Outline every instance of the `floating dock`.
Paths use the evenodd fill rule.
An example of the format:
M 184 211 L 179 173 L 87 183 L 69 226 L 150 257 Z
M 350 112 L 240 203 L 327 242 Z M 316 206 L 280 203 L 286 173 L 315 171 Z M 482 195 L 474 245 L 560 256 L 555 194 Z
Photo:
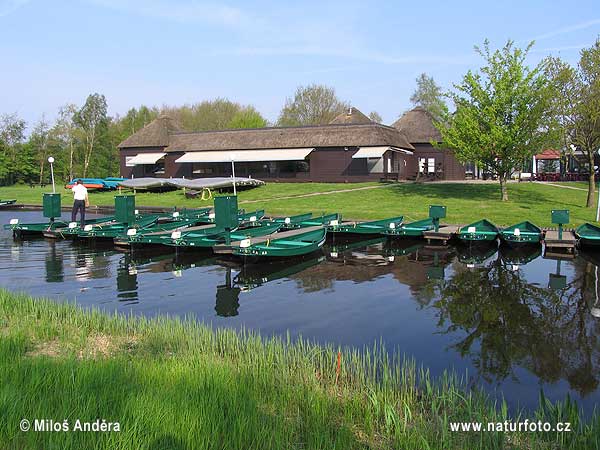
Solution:
M 577 238 L 575 234 L 572 230 L 562 230 L 562 236 L 559 236 L 559 230 L 555 229 L 547 229 L 545 233 L 544 241 L 547 249 L 550 249 L 564 251 L 566 250 L 569 253 L 573 253 L 577 243 Z
M 446 225 L 440 227 L 437 231 L 433 230 L 425 231 L 423 232 L 423 236 L 427 241 L 428 244 L 430 244 L 434 241 L 440 242 L 444 245 L 451 239 L 457 235 L 459 230 L 462 226 L 454 225 Z

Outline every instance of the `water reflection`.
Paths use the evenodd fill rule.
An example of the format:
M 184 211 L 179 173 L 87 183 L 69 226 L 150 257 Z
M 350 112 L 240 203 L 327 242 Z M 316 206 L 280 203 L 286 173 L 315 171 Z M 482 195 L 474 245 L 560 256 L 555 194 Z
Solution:
M 246 264 L 237 259 L 216 258 L 208 252 L 173 252 L 168 248 L 119 253 L 110 246 L 88 246 L 69 241 L 14 241 L 4 234 L 0 240 L 0 284 L 14 290 L 26 289 L 34 294 L 73 298 L 86 305 L 99 305 L 110 310 L 152 314 L 192 315 L 218 326 L 248 327 L 268 334 L 292 332 L 312 339 L 361 346 L 382 338 L 389 348 L 397 347 L 438 373 L 450 367 L 467 370 L 482 387 L 497 387 L 505 397 L 536 403 L 540 387 L 558 399 L 568 392 L 586 404 L 589 411 L 600 399 L 600 253 L 583 252 L 565 261 L 564 255 L 543 254 L 541 245 L 519 248 L 487 246 L 430 246 L 421 241 L 373 239 L 366 241 L 336 239 L 325 246 L 322 252 L 303 259 Z

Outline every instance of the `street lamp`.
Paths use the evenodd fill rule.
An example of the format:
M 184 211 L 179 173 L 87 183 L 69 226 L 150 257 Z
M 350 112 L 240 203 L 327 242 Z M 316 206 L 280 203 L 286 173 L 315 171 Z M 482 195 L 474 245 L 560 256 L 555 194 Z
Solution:
M 55 187 L 55 183 L 53 169 L 53 164 L 55 160 L 51 155 L 49 158 L 48 156 L 48 161 L 50 165 L 51 175 L 52 185 L 53 189 L 53 193 L 56 193 Z
M 232 172 L 233 192 L 235 197 L 237 195 L 236 186 L 235 172 L 234 161 L 234 154 L 231 154 L 230 156 L 231 160 Z

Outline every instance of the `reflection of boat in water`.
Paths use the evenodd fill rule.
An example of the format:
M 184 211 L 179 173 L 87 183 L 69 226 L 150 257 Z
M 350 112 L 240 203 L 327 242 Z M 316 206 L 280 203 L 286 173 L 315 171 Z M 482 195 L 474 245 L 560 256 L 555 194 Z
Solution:
M 248 291 L 271 281 L 291 276 L 316 265 L 325 260 L 325 256 L 322 254 L 311 258 L 307 258 L 275 261 L 261 264 L 248 264 L 244 265 L 234 279 L 234 285 L 238 287 L 243 291 Z
M 386 256 L 390 257 L 391 256 L 404 256 L 409 255 L 415 253 L 424 247 L 424 242 L 410 239 L 402 239 L 391 242 L 387 245 L 383 249 Z
M 335 240 L 326 246 L 326 252 L 333 258 L 337 258 L 341 253 L 358 249 L 363 249 L 386 242 L 387 238 L 385 237 L 377 237 L 369 239 L 361 239 L 357 240 L 352 238 L 345 238 L 336 237 Z
M 500 254 L 504 263 L 517 266 L 520 265 L 526 265 L 542 255 L 542 247 L 539 245 L 523 245 L 518 247 L 504 246 L 500 246 Z
M 488 244 L 479 243 L 476 245 L 469 245 L 458 246 L 456 247 L 458 259 L 461 263 L 467 264 L 468 267 L 474 267 L 475 264 L 481 264 L 494 255 L 498 251 L 498 247 L 495 241 L 486 243 Z

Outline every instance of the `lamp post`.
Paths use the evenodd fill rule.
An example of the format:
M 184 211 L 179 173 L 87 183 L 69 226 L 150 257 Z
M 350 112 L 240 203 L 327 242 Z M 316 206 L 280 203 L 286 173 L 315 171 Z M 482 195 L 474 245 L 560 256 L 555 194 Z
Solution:
M 48 156 L 48 161 L 50 165 L 51 174 L 51 178 L 52 182 L 53 193 L 56 193 L 55 187 L 55 183 L 53 169 L 53 164 L 55 160 L 51 155 L 49 158 Z
M 232 174 L 233 192 L 234 196 L 238 195 L 237 194 L 236 188 L 235 171 L 234 160 L 234 156 L 235 155 L 231 154 L 231 160 Z

